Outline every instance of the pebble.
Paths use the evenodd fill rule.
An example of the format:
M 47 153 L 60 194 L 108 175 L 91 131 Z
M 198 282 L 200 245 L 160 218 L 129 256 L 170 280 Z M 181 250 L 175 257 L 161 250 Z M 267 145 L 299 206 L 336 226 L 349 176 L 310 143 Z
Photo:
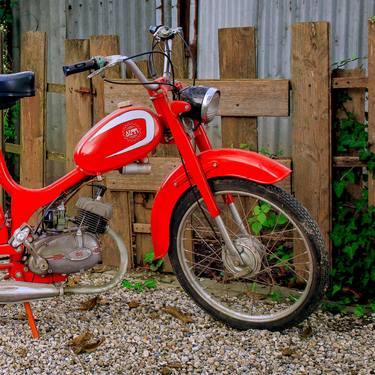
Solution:
M 362 319 L 352 316 L 326 313 L 319 310 L 302 324 L 281 332 L 260 331 L 256 330 L 236 331 L 214 320 L 197 306 L 181 289 L 171 284 L 163 285 L 155 289 L 139 292 L 118 287 L 102 295 L 109 304 L 99 304 L 90 311 L 80 311 L 80 304 L 90 298 L 86 296 L 73 296 L 33 302 L 32 307 L 41 336 L 40 340 L 32 340 L 22 305 L 6 305 L 0 308 L 1 333 L 0 338 L 0 374 L 138 374 L 340 374 L 370 374 L 375 368 L 375 348 L 374 341 L 375 315 Z M 68 345 L 69 340 L 85 331 L 91 331 L 94 341 L 104 338 L 104 342 L 93 352 L 76 355 Z M 191 315 L 193 322 L 186 324 L 163 312 L 163 306 L 175 307 Z M 133 300 L 141 302 L 139 307 L 129 309 L 127 303 Z M 104 272 L 96 278 L 106 277 Z M 306 336 L 306 327 L 310 327 Z

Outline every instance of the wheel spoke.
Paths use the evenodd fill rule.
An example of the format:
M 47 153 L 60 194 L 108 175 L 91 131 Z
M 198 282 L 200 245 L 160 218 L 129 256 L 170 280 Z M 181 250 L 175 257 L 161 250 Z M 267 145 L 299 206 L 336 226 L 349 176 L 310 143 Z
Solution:
M 272 194 L 270 199 L 263 198 L 257 191 L 268 191 L 267 186 L 247 191 L 242 188 L 242 183 L 238 183 L 239 189 L 220 189 L 215 192 L 215 199 L 228 234 L 240 256 L 231 254 L 221 236 L 221 232 L 207 210 L 202 198 L 199 205 L 194 195 L 180 220 L 177 238 L 177 250 L 183 276 L 200 297 L 221 316 L 230 316 L 240 320 L 245 318 L 249 322 L 270 322 L 290 315 L 299 307 L 307 296 L 312 284 L 312 275 L 314 268 L 312 261 L 310 242 L 301 225 L 296 226 L 296 218 L 283 208 L 284 204 L 279 202 Z M 232 212 L 226 202 L 229 195 L 231 196 L 244 226 L 248 233 L 248 238 L 232 216 Z M 230 186 L 225 180 L 218 185 Z

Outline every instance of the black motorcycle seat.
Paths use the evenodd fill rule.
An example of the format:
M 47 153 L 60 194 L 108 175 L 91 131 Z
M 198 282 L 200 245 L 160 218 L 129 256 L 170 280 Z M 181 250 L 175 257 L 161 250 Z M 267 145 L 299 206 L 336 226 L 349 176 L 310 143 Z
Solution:
M 29 71 L 22 72 L 11 74 L 0 74 L 0 109 L 8 108 L 15 102 L 21 98 L 26 97 L 30 97 L 35 95 L 35 76 L 33 72 Z

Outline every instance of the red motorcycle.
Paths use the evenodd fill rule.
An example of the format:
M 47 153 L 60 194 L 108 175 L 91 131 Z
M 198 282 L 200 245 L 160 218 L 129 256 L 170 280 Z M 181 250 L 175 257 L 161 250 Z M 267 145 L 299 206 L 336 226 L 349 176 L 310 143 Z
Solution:
M 150 165 L 147 156 L 160 143 L 176 143 L 182 162 L 162 184 L 156 196 L 152 211 L 151 228 L 155 259 L 169 255 L 175 274 L 182 286 L 195 302 L 214 317 L 238 329 L 261 328 L 276 330 L 294 325 L 308 316 L 321 300 L 327 281 L 327 255 L 319 228 L 306 210 L 289 194 L 274 185 L 292 172 L 276 161 L 257 153 L 236 149 L 213 149 L 204 127 L 218 114 L 220 92 L 216 88 L 199 86 L 184 87 L 174 80 L 171 58 L 172 38 L 181 37 L 181 30 L 161 26 L 150 29 L 154 37 L 153 48 L 162 41 L 165 50 L 148 52 L 150 72 L 154 79 L 148 80 L 133 61 L 136 56 L 97 56 L 86 61 L 62 67 L 66 75 L 93 70 L 89 78 L 124 62 L 148 92 L 156 113 L 144 107 L 129 106 L 118 109 L 101 120 L 81 139 L 74 152 L 75 168 L 57 181 L 42 189 L 30 189 L 19 186 L 12 178 L 0 153 L 0 183 L 11 198 L 10 212 L 0 209 L 0 255 L 9 257 L 0 264 L 0 270 L 6 270 L 4 281 L 0 282 L 0 303 L 21 303 L 30 301 L 68 294 L 83 294 L 104 292 L 121 282 L 127 268 L 127 251 L 122 240 L 108 225 L 112 215 L 112 205 L 101 201 L 106 189 L 101 182 L 103 173 L 116 170 L 122 173 L 149 173 Z M 101 262 L 102 239 L 104 235 L 112 236 L 120 254 L 120 264 L 117 274 L 109 283 L 99 286 L 70 286 L 66 283 L 69 275 L 89 269 Z M 34 75 L 31 71 L 0 76 L 1 108 L 7 108 L 21 97 L 34 96 Z M 97 183 L 95 197 L 80 197 L 76 203 L 77 215 L 71 218 L 66 212 L 66 203 L 88 181 Z M 164 73 L 156 79 L 152 56 L 156 53 L 164 54 Z M 39 224 L 32 226 L 27 223 L 37 211 L 41 214 Z

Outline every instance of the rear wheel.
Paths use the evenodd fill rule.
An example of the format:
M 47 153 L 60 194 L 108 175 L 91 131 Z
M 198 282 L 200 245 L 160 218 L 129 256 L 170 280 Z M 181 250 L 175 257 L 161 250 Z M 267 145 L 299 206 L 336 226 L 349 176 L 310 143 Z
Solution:
M 171 225 L 172 238 L 169 256 L 176 275 L 186 292 L 204 309 L 214 317 L 238 329 L 257 328 L 275 330 L 284 329 L 305 319 L 316 307 L 322 296 L 327 282 L 328 266 L 324 242 L 317 226 L 306 210 L 289 194 L 275 186 L 258 184 L 240 179 L 216 179 L 209 182 L 221 212 L 221 216 L 237 253 L 233 254 L 227 247 L 216 223 L 210 216 L 199 193 L 196 188 L 190 189 L 182 198 L 176 208 Z M 228 201 L 234 204 L 241 221 L 235 220 Z

